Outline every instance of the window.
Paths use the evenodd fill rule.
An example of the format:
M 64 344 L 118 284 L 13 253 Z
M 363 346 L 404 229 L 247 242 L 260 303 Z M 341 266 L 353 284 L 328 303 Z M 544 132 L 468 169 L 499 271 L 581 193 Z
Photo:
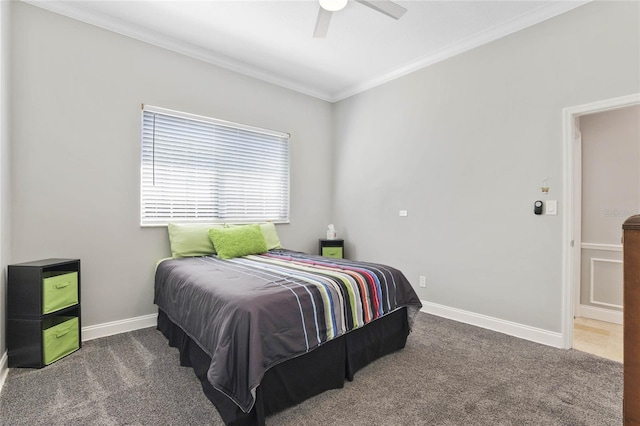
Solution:
M 282 133 L 144 105 L 142 116 L 141 191 L 141 226 L 165 225 L 169 222 L 224 222 L 243 223 L 271 221 L 281 223 L 289 221 L 289 134 Z

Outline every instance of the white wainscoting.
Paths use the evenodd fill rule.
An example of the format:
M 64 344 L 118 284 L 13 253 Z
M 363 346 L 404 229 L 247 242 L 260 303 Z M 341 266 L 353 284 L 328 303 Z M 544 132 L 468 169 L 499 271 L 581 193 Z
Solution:
M 555 347 L 562 348 L 564 343 L 564 339 L 562 333 L 554 332 L 488 316 L 429 302 L 422 300 L 423 307 L 421 311 L 427 313 L 461 322 L 531 341 Z
M 582 249 L 596 250 L 603 251 L 608 251 L 620 252 L 624 251 L 622 245 L 591 243 L 582 243 L 581 246 Z
M 619 265 L 619 269 L 620 277 L 620 283 L 622 288 L 622 264 L 623 264 L 622 260 L 612 259 L 605 259 L 601 258 L 591 257 L 590 260 L 590 287 L 589 302 L 592 304 L 600 305 L 605 307 L 623 309 L 623 305 L 619 304 L 596 300 L 595 290 L 596 284 L 596 273 L 597 263 L 606 264 L 614 264 Z M 620 289 L 621 293 L 622 293 L 622 289 Z M 620 295 L 622 298 L 622 294 Z
M 623 246 L 619 244 L 606 244 L 583 242 L 580 247 L 591 252 L 582 260 L 588 262 L 589 269 L 582 272 L 589 281 L 587 289 L 583 287 L 582 291 L 588 291 L 588 306 L 585 300 L 581 301 L 577 299 L 574 312 L 576 316 L 620 324 L 622 320 L 622 307 L 621 303 L 622 295 L 622 256 Z M 615 295 L 615 289 L 608 290 L 609 294 L 615 296 L 613 300 L 602 300 L 602 292 L 611 280 L 620 281 L 619 295 Z
M 576 307 L 575 316 L 578 317 L 583 317 L 597 320 L 616 324 L 623 325 L 623 311 L 615 311 L 610 309 L 606 309 L 594 306 L 587 305 L 581 304 Z

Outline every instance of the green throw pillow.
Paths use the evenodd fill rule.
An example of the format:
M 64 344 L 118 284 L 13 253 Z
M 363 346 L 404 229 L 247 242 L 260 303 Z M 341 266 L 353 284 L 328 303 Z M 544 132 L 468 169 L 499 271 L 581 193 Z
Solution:
M 228 259 L 253 254 L 259 254 L 267 252 L 266 242 L 259 225 L 246 225 L 226 228 L 210 228 L 209 235 L 211 240 L 219 257 L 223 259 Z
M 268 250 L 277 249 L 283 248 L 279 239 L 275 225 L 271 222 L 259 224 L 259 225 L 264 237 Z M 241 226 L 247 226 L 245 225 L 240 225 L 228 224 L 227 227 L 229 228 Z
M 211 255 L 216 253 L 215 249 L 209 237 L 209 229 L 214 228 L 223 228 L 224 224 L 180 224 L 168 223 L 168 231 L 172 254 L 173 258 L 204 256 Z

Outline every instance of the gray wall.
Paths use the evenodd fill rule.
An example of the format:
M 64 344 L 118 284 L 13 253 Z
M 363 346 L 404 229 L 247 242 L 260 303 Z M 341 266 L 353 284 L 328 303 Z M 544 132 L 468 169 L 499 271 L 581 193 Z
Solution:
M 582 242 L 587 243 L 621 245 L 622 224 L 629 216 L 640 213 L 640 106 L 634 106 L 580 117 L 580 130 L 582 137 Z
M 346 239 L 348 252 L 356 258 L 387 262 L 402 269 L 425 301 L 560 333 L 562 316 L 562 212 L 563 205 L 562 108 L 640 92 L 640 57 L 639 2 L 593 2 L 560 16 L 335 104 L 334 127 L 336 179 L 333 220 Z M 559 216 L 534 216 L 532 206 L 537 199 L 559 200 Z M 546 176 L 551 190 L 545 197 L 539 188 Z M 427 277 L 427 289 L 417 288 L 419 274 Z M 408 209 L 408 217 L 398 217 L 399 209 Z
M 10 88 L 9 68 L 10 44 L 10 2 L 0 1 L 0 367 L 2 367 L 2 357 L 5 352 L 6 344 L 4 336 L 6 308 L 5 296 L 6 292 L 6 266 L 9 262 L 10 231 L 9 220 L 10 216 L 9 181 L 10 176 L 9 159 L 10 135 Z
M 329 164 L 332 157 L 331 136 L 331 107 L 329 103 L 247 77 L 19 2 L 13 6 L 13 71 L 12 214 L 11 263 L 50 257 L 80 258 L 82 262 L 82 317 L 83 327 L 155 313 L 153 302 L 153 273 L 156 260 L 170 255 L 166 228 L 140 228 L 139 222 L 140 127 L 141 103 L 153 105 L 291 133 L 291 223 L 277 226 L 283 245 L 298 250 L 313 251 L 330 218 L 330 184 L 327 171 L 321 164 Z
M 292 132 L 292 223 L 277 228 L 285 246 L 312 252 L 327 223 L 334 222 L 352 258 L 384 262 L 401 268 L 417 288 L 417 275 L 427 275 L 429 287 L 417 290 L 423 300 L 558 332 L 561 322 L 562 216 L 533 216 L 532 209 L 546 175 L 551 189 L 547 199 L 558 199 L 562 214 L 562 108 L 640 91 L 638 3 L 591 3 L 567 14 L 404 77 L 333 105 L 252 79 L 20 3 L 12 4 L 12 51 L 11 209 L 2 207 L 0 220 L 11 219 L 11 256 L 0 259 L 3 264 L 57 256 L 83 259 L 83 326 L 152 314 L 152 277 L 154 261 L 169 254 L 165 228 L 140 228 L 138 211 L 140 102 L 279 130 Z M 9 182 L 3 162 L 0 185 Z M 7 153 L 7 138 L 3 132 L 1 153 Z M 398 209 L 407 209 L 408 217 L 398 218 Z M 6 232 L 2 232 L 2 248 L 7 249 Z M 2 201 L 10 195 L 5 188 Z

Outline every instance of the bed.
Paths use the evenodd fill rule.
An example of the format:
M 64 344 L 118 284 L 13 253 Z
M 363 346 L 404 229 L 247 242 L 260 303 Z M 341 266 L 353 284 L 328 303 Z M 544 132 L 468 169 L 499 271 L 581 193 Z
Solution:
M 181 364 L 193 368 L 206 396 L 214 404 L 226 425 L 264 425 L 267 416 L 330 389 L 340 388 L 359 370 L 374 360 L 404 347 L 410 328 L 410 318 L 422 306 L 411 285 L 400 271 L 385 265 L 328 258 L 277 248 L 260 253 L 228 258 L 212 255 L 168 259 L 159 263 L 156 270 L 154 303 L 159 307 L 158 328 L 167 338 L 170 345 L 179 348 Z

